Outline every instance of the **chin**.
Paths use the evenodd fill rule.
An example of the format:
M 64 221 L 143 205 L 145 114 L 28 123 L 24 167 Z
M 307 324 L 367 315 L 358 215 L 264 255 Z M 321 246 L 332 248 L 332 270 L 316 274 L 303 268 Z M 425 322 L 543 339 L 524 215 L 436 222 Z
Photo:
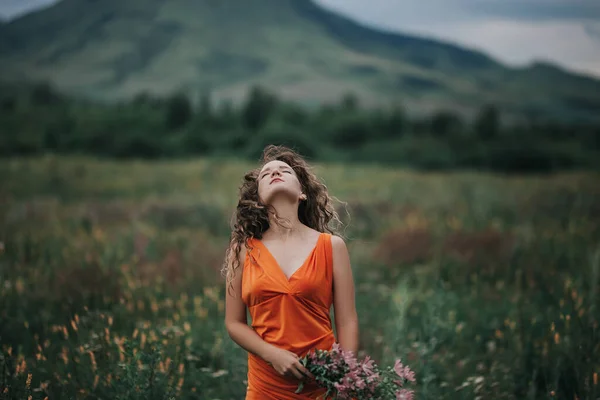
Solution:
M 273 201 L 278 199 L 287 198 L 292 202 L 295 197 L 296 196 L 294 192 L 288 188 L 282 187 L 276 187 L 278 188 L 273 188 L 273 189 L 266 197 L 267 203 L 269 203 Z

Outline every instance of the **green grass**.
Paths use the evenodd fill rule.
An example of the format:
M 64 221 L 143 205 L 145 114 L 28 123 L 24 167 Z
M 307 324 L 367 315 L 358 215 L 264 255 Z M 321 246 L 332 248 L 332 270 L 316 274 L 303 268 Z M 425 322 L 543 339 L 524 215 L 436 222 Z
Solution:
M 253 165 L 226 159 L 162 162 L 117 162 L 70 156 L 0 160 L 0 365 L 0 399 L 106 398 L 123 399 L 238 399 L 244 397 L 245 353 L 228 338 L 223 326 L 223 283 L 218 272 L 228 238 L 228 225 L 242 174 Z M 471 399 L 475 397 L 501 399 L 596 399 L 600 393 L 600 341 L 598 336 L 600 252 L 600 195 L 597 172 L 515 177 L 472 173 L 430 174 L 362 165 L 318 164 L 314 169 L 337 198 L 339 211 L 347 224 L 345 234 L 352 260 L 361 330 L 361 354 L 369 354 L 385 365 L 400 357 L 416 371 L 418 399 Z

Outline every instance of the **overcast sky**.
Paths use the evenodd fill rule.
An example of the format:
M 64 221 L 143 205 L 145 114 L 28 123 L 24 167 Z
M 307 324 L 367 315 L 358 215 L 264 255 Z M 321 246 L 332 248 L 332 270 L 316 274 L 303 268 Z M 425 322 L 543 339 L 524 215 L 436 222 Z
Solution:
M 393 31 L 412 33 L 453 42 L 481 50 L 501 61 L 511 65 L 523 65 L 534 60 L 550 61 L 571 69 L 600 76 L 600 0 L 314 0 L 319 4 L 371 26 Z M 56 0 L 0 0 L 0 17 L 11 18 L 36 8 L 46 6 Z

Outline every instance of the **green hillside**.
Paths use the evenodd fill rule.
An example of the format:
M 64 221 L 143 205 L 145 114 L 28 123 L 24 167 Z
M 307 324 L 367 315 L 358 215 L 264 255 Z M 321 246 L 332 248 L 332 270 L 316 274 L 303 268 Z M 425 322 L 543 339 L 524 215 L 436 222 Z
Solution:
M 195 96 L 210 91 L 215 99 L 241 100 L 251 85 L 259 84 L 277 91 L 284 98 L 308 104 L 336 101 L 346 92 L 355 92 L 367 106 L 401 101 L 409 110 L 429 112 L 434 109 L 449 108 L 459 111 L 470 111 L 485 103 L 493 103 L 507 112 L 522 112 L 579 118 L 595 115 L 600 107 L 600 81 L 571 74 L 549 65 L 535 65 L 526 69 L 510 69 L 481 53 L 439 42 L 369 29 L 320 7 L 309 0 L 256 0 L 250 3 L 236 0 L 165 0 L 95 1 L 63 0 L 54 6 L 25 16 L 0 26 L 0 62 L 4 78 L 23 80 L 50 80 L 63 90 L 102 99 L 129 98 L 142 91 L 163 95 L 182 89 Z

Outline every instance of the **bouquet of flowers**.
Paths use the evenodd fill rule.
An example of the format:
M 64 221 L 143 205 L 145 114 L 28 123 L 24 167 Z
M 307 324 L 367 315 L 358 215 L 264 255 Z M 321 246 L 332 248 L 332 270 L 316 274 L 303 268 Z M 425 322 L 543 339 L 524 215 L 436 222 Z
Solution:
M 414 392 L 403 387 L 407 381 L 414 382 L 415 378 L 414 372 L 407 366 L 403 365 L 400 359 L 396 360 L 394 367 L 379 368 L 368 355 L 361 361 L 357 360 L 353 353 L 342 349 L 339 344 L 335 343 L 331 351 L 317 349 L 310 352 L 299 361 L 313 374 L 318 385 L 327 389 L 325 398 L 333 394 L 336 399 L 351 399 L 412 400 Z M 304 388 L 304 382 L 300 382 L 296 394 Z

